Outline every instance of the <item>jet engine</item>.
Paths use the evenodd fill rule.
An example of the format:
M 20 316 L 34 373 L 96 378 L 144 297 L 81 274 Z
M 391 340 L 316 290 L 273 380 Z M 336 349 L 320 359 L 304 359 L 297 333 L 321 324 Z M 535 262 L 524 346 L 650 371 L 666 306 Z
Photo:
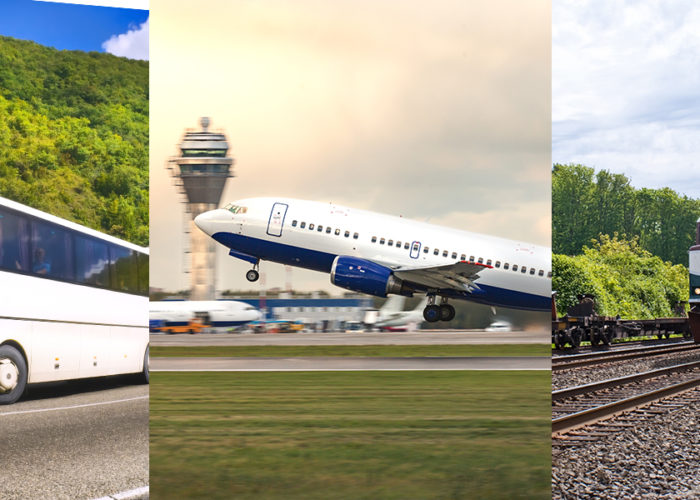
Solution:
M 370 261 L 347 256 L 337 256 L 334 261 L 331 269 L 330 280 L 334 285 L 347 289 L 380 297 L 385 297 L 389 294 L 412 296 L 414 291 L 400 279 L 394 276 L 391 269 Z

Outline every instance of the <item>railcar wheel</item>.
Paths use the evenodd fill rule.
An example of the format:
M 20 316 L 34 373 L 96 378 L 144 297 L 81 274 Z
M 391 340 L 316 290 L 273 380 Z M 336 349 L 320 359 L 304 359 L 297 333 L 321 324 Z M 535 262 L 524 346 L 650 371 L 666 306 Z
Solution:
M 26 362 L 20 352 L 12 346 L 8 345 L 4 345 L 0 347 L 0 404 L 11 404 L 17 401 L 21 397 L 25 390 L 28 375 Z
M 246 279 L 251 282 L 255 282 L 259 279 L 259 275 L 258 271 L 252 269 L 246 272 Z
M 424 319 L 428 322 L 433 323 L 439 321 L 441 316 L 440 311 L 440 306 L 434 305 L 429 305 L 424 308 L 423 315 Z

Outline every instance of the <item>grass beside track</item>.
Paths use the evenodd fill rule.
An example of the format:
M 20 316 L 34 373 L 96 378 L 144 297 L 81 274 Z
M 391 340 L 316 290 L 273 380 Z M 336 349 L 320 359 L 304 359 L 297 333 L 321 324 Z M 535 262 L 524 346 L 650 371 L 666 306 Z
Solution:
M 370 372 L 152 373 L 150 391 L 150 491 L 153 498 L 175 498 L 358 499 L 550 498 L 551 449 L 550 444 L 551 380 L 549 371 L 460 371 Z
M 150 350 L 151 357 L 283 357 L 306 356 L 361 356 L 384 357 L 422 357 L 426 356 L 443 357 L 468 356 L 551 356 L 551 351 L 546 344 L 524 344 L 520 345 L 393 345 L 325 346 L 321 345 L 307 346 L 161 346 L 151 345 Z

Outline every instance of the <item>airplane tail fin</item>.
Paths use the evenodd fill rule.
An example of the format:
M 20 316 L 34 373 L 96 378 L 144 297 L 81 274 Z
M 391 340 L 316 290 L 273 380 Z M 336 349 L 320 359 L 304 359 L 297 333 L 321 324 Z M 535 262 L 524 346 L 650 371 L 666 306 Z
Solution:
M 384 304 L 380 310 L 380 314 L 384 314 L 397 312 L 402 311 L 405 303 L 405 297 L 400 295 L 391 295 L 388 299 Z

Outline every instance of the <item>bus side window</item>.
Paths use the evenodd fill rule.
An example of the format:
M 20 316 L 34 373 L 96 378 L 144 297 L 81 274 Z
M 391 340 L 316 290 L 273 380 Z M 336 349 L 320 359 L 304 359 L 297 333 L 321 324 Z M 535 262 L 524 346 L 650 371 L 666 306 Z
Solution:
M 29 239 L 29 223 L 25 217 L 18 216 L 8 211 L 1 210 L 0 213 L 0 267 L 12 271 L 30 271 Z
M 114 245 L 110 245 L 110 261 L 112 269 L 113 283 L 113 288 L 119 291 L 125 291 L 134 293 L 138 293 L 138 286 L 137 265 L 135 252 L 127 248 L 119 247 Z
M 93 238 L 82 236 L 76 236 L 76 260 L 79 266 L 77 270 L 77 280 L 81 283 L 103 287 L 111 287 L 109 259 L 109 254 L 107 244 Z
M 32 266 L 31 271 L 35 274 L 62 279 L 75 280 L 75 272 L 73 264 L 73 238 L 71 233 L 65 229 L 56 225 L 46 222 L 32 221 Z

